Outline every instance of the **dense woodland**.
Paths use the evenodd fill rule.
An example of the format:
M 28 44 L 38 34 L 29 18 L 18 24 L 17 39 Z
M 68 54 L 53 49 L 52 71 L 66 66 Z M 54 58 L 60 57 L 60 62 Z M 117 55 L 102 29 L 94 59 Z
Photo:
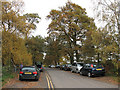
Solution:
M 2 2 L 2 63 L 3 67 L 9 67 L 8 70 L 12 67 L 19 67 L 20 64 L 27 65 L 35 65 L 33 64 L 37 61 L 41 61 L 46 65 L 53 64 L 55 65 L 60 64 L 64 64 L 68 62 L 72 63 L 75 61 L 81 61 L 87 63 L 102 63 L 106 68 L 106 70 L 108 70 L 113 74 L 118 75 L 118 65 L 120 62 L 119 60 L 120 56 L 120 44 L 119 46 L 120 40 L 120 26 L 118 17 L 120 17 L 119 12 L 118 6 L 118 2 L 119 1 L 115 0 L 109 4 L 103 0 L 104 1 L 98 0 L 97 1 L 97 2 L 92 1 L 95 5 L 94 10 L 97 13 L 94 18 L 88 17 L 86 10 L 80 6 L 74 3 L 68 1 L 64 6 L 59 8 L 59 10 L 51 10 L 49 14 L 45 17 L 49 20 L 51 20 L 51 22 L 48 27 L 48 37 L 42 38 L 44 37 L 38 36 L 33 36 L 29 35 L 38 27 L 36 26 L 40 21 L 40 16 L 36 13 L 32 13 L 22 14 L 23 10 L 24 3 L 15 1 L 11 2 Z M 96 18 L 97 18 L 98 22 L 102 22 L 103 26 L 99 28 L 96 25 L 94 21 L 95 18 Z M 102 11 L 98 8 L 101 7 Z

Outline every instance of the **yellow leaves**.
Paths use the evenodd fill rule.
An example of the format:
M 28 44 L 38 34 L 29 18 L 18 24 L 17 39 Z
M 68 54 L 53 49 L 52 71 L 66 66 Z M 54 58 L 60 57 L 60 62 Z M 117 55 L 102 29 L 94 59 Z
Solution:
M 18 37 L 14 34 L 12 34 L 8 32 L 3 31 L 2 35 L 3 34 L 2 52 L 3 58 L 2 56 L 3 60 L 3 62 L 6 66 L 6 64 L 11 64 L 6 62 L 10 62 L 11 58 L 13 58 L 13 60 L 15 63 L 16 64 L 21 64 L 19 63 L 23 62 L 23 64 L 31 64 L 32 62 L 32 57 L 29 53 L 28 55 L 27 48 L 25 47 L 25 43 L 23 39 Z

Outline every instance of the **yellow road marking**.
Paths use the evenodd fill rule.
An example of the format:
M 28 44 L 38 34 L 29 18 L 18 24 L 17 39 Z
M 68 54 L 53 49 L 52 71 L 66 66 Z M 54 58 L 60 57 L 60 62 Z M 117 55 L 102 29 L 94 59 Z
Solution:
M 46 75 L 48 86 L 49 90 L 50 90 L 50 84 L 47 76 Z
M 50 79 L 50 81 L 51 85 L 53 90 L 54 90 L 53 85 L 51 81 Z
M 48 77 L 52 88 L 54 90 L 54 88 L 51 80 L 50 79 L 49 75 L 47 74 Z
M 50 90 L 50 86 L 53 87 L 51 89 L 54 90 L 54 88 L 51 80 L 50 79 L 49 75 L 47 73 L 46 76 L 48 84 L 49 90 Z

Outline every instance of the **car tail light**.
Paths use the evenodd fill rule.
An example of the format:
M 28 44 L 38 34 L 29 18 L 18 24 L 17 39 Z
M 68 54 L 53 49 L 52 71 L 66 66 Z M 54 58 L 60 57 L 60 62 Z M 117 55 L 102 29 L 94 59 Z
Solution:
M 33 72 L 33 74 L 37 74 L 37 72 Z
M 23 74 L 22 70 L 21 72 L 20 70 L 19 74 Z
M 93 68 L 93 64 L 91 64 L 92 69 Z

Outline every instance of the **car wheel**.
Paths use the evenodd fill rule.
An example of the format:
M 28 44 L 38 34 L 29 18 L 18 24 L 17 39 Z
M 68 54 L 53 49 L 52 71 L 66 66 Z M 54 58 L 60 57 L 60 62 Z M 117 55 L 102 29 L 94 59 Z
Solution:
M 88 77 L 92 77 L 92 76 L 90 72 L 88 72 Z

